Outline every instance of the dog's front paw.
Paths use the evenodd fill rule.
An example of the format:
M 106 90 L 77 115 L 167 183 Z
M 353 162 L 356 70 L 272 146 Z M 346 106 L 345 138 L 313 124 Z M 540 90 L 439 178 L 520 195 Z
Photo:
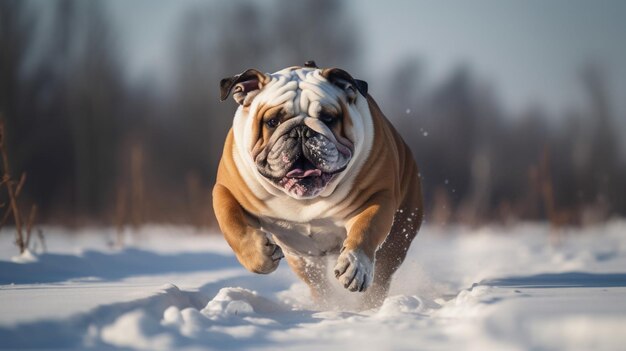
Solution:
M 338 259 L 334 269 L 335 276 L 345 288 L 351 291 L 365 291 L 371 284 L 373 279 L 374 267 L 372 260 L 360 250 L 343 250 Z
M 279 246 L 271 242 L 264 233 L 258 231 L 254 231 L 249 234 L 246 242 L 242 245 L 237 257 L 244 267 L 252 272 L 262 274 L 267 274 L 273 272 L 278 267 L 280 260 L 285 256 Z

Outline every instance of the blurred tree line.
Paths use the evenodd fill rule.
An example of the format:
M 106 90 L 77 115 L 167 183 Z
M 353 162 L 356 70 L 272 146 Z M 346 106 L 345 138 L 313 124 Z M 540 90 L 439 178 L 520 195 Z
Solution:
M 606 89 L 606 76 L 600 66 L 590 64 L 580 69 L 580 86 L 587 97 L 583 110 L 573 108 L 566 116 L 549 116 L 539 106 L 531 106 L 520 115 L 509 114 L 497 101 L 495 93 L 465 66 L 460 67 L 450 74 L 448 78 L 432 90 L 424 91 L 419 84 L 420 67 L 417 61 L 411 60 L 397 66 L 388 87 L 389 114 L 411 148 L 422 169 L 422 178 L 431 220 L 442 225 L 450 221 L 477 224 L 495 220 L 501 222 L 546 219 L 556 226 L 592 224 L 605 220 L 614 215 L 623 216 L 626 212 L 626 164 L 620 154 L 620 120 L 613 114 Z M 398 101 L 410 101 L 409 109 Z M 399 89 L 403 96 L 396 96 Z
M 200 3 L 186 10 L 171 47 L 175 55 L 174 78 L 169 89 L 156 89 L 149 80 L 142 84 L 131 84 L 126 76 L 119 33 L 101 1 L 59 0 L 42 5 L 28 1 L 0 0 L 0 113 L 6 121 L 12 170 L 28 172 L 24 196 L 38 203 L 43 222 L 73 225 L 92 223 L 121 225 L 163 222 L 210 226 L 214 224 L 210 192 L 235 104 L 219 102 L 218 81 L 252 66 L 270 72 L 314 58 L 321 66 L 338 66 L 358 75 L 362 72 L 361 41 L 357 24 L 340 1 L 287 1 L 271 8 L 251 1 L 220 2 L 218 7 Z M 588 95 L 587 108 L 555 120 L 536 106 L 520 116 L 511 116 L 500 107 L 495 95 L 466 67 L 460 67 L 436 87 L 422 87 L 420 61 L 410 58 L 391 68 L 386 81 L 369 84 L 384 87 L 387 93 L 375 98 L 409 144 L 421 168 L 429 220 L 441 223 L 456 221 L 477 224 L 492 220 L 547 219 L 556 224 L 582 224 L 626 214 L 626 168 L 620 156 L 615 116 L 611 110 L 602 69 L 592 65 L 581 70 L 581 87 Z

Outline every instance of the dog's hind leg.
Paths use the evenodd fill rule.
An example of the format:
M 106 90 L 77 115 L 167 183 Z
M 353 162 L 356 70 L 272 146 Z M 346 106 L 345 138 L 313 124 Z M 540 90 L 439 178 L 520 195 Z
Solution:
M 403 262 L 409 249 L 411 242 L 416 235 L 419 228 L 419 222 L 422 218 L 415 215 L 408 208 L 401 208 L 396 215 L 389 236 L 376 253 L 375 267 L 373 285 L 365 292 L 363 306 L 364 309 L 379 307 L 387 296 L 391 281 L 393 275 Z
M 375 267 L 373 284 L 365 293 L 362 307 L 365 309 L 379 307 L 387 296 L 391 281 L 393 275 L 403 262 L 410 247 L 411 242 L 416 236 L 421 224 L 423 215 L 420 188 L 412 188 L 418 186 L 420 180 L 414 180 L 411 189 L 414 190 L 405 202 L 396 212 L 390 232 L 388 236 L 376 253 Z
M 312 297 L 317 306 L 323 309 L 330 305 L 329 296 L 331 292 L 330 287 L 326 273 L 327 268 L 326 257 L 314 258 L 305 258 L 290 254 L 286 254 L 286 260 L 293 271 L 309 286 Z

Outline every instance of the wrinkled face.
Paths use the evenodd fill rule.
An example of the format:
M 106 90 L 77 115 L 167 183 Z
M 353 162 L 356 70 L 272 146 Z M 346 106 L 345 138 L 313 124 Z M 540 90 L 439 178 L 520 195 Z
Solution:
M 344 170 L 352 157 L 353 143 L 342 135 L 343 115 L 341 109 L 336 106 L 330 104 L 326 106 L 321 105 L 311 111 L 304 113 L 298 113 L 283 106 L 259 115 L 257 121 L 262 136 L 251 151 L 258 172 L 286 192 L 298 198 L 309 198 L 314 197 L 324 190 L 335 174 Z
M 269 76 L 267 81 L 238 112 L 235 123 L 245 122 L 243 143 L 257 173 L 274 186 L 290 196 L 299 199 L 309 199 L 317 196 L 346 169 L 354 154 L 355 142 L 350 107 L 357 95 L 356 87 L 332 83 L 323 76 L 321 70 L 308 68 L 284 69 Z

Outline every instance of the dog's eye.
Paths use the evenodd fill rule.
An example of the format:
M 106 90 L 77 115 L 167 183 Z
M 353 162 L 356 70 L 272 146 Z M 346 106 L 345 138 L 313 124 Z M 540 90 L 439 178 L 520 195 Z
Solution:
M 266 125 L 271 128 L 276 128 L 280 123 L 280 121 L 278 117 L 273 117 L 265 122 Z
M 322 114 L 319 116 L 319 120 L 328 125 L 330 125 L 337 121 L 337 119 L 335 116 L 328 114 Z

